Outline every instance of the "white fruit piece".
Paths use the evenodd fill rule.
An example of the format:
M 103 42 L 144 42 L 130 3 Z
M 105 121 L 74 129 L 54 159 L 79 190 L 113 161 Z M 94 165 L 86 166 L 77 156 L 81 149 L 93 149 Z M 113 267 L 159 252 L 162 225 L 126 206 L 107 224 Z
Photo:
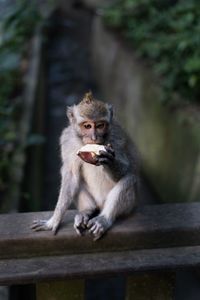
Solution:
M 88 163 L 92 164 L 97 165 L 97 161 L 96 158 L 99 154 L 100 156 L 100 151 L 106 151 L 106 149 L 104 145 L 92 144 L 88 144 L 82 147 L 78 150 L 77 155 L 83 160 Z
M 100 153 L 100 151 L 106 151 L 106 149 L 104 145 L 94 144 L 87 144 L 85 145 L 78 150 L 77 155 L 80 152 L 91 152 L 95 154 L 95 155 L 99 155 Z

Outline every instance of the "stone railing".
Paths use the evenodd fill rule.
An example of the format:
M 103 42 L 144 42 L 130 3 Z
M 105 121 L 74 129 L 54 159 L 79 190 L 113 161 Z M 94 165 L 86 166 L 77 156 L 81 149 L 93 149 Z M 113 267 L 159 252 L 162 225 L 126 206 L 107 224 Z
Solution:
M 53 235 L 52 232 L 34 232 L 29 228 L 34 219 L 49 218 L 52 212 L 22 213 L 0 215 L 0 285 L 26 284 L 31 283 L 36 284 L 37 299 L 60 299 L 84 299 L 84 281 L 89 278 L 110 276 L 122 274 L 127 278 L 127 282 L 125 299 L 173 299 L 174 283 L 174 273 L 178 269 L 196 268 L 200 266 L 200 204 L 195 203 L 191 204 L 169 204 L 145 206 L 137 209 L 134 214 L 125 219 L 117 221 L 113 228 L 100 240 L 95 243 L 89 235 L 78 237 L 73 228 L 73 220 L 76 210 L 68 211 L 57 235 Z

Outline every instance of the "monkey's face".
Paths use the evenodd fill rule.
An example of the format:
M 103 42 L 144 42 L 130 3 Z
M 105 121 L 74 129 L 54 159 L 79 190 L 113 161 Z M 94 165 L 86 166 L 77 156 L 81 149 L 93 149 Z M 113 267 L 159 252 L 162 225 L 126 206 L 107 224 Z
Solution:
M 83 144 L 104 144 L 108 131 L 108 123 L 105 121 L 97 121 L 87 120 L 79 125 L 80 133 L 80 134 L 82 138 Z

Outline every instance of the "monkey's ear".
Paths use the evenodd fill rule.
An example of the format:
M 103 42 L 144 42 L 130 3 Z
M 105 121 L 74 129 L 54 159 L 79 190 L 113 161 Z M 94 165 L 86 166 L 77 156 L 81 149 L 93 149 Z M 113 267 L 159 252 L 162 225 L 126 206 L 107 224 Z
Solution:
M 67 116 L 71 124 L 74 120 L 74 115 L 73 110 L 73 106 L 69 106 L 71 107 L 67 107 Z

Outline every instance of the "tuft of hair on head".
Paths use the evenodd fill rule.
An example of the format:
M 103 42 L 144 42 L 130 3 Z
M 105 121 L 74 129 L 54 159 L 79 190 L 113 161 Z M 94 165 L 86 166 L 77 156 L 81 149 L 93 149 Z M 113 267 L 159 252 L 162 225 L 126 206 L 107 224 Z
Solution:
M 93 96 L 92 91 L 90 91 L 86 93 L 83 98 L 81 102 L 84 104 L 84 103 L 89 104 L 91 104 L 94 100 Z

